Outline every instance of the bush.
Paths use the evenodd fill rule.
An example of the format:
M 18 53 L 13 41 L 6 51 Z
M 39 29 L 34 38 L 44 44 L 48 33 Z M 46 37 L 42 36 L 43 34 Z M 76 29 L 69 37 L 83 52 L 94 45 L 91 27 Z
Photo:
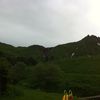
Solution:
M 9 77 L 11 81 L 11 83 L 15 84 L 19 82 L 24 80 L 26 77 L 27 73 L 26 70 L 27 72 L 26 68 L 27 68 L 26 64 L 25 64 L 22 62 L 18 62 L 14 65 L 16 66 L 14 66 L 10 69 L 9 76 Z
M 16 86 L 17 87 L 13 86 L 9 86 L 8 90 L 7 88 L 7 92 L 6 96 L 11 96 L 12 97 L 19 96 L 23 95 L 23 93 L 20 89 L 20 88 Z
M 39 64 L 34 68 L 33 68 L 32 72 L 32 76 L 30 76 L 29 80 L 30 78 L 30 86 L 34 88 L 37 88 L 48 91 L 58 91 L 63 89 L 64 87 L 64 72 L 59 68 L 60 67 L 54 64 L 46 64 L 48 63 L 44 64 L 41 63 Z

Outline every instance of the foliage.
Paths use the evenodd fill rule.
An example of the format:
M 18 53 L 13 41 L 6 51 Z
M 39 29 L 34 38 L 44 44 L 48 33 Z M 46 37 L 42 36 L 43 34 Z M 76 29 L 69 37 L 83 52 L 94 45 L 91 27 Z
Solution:
M 54 93 L 47 93 L 39 90 L 35 90 L 22 87 L 18 86 L 15 86 L 15 91 L 14 89 L 15 92 L 13 93 L 9 93 L 11 94 L 13 95 L 11 95 L 2 97 L 1 99 L 0 97 L 0 100 L 61 100 L 62 98 L 62 94 Z M 16 91 L 18 91 L 22 94 L 18 94 L 16 95 Z
M 8 79 L 8 72 L 9 64 L 7 60 L 3 58 L 1 59 L 0 60 L 0 95 L 4 95 L 7 89 Z
M 18 63 L 11 67 L 13 68 L 10 69 L 9 76 L 9 77 L 11 81 L 11 83 L 15 84 L 25 79 L 26 78 L 27 68 L 26 64 L 25 64 L 22 62 L 16 62 Z
M 62 90 L 64 87 L 64 73 L 58 66 L 54 64 L 50 64 L 46 63 L 46 64 L 41 63 L 39 64 L 33 68 L 33 72 L 31 73 L 33 73 L 31 77 L 30 76 L 31 80 L 30 78 L 31 83 L 30 81 L 31 84 L 31 87 L 36 88 L 37 88 L 48 91 L 55 91 Z

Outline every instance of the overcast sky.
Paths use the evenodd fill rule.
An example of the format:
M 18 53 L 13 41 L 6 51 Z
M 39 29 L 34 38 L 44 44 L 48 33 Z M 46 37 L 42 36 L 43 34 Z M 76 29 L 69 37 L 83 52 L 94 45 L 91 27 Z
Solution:
M 100 0 L 0 0 L 0 41 L 6 43 L 11 44 L 15 46 L 27 46 L 37 44 L 42 45 L 48 47 L 70 42 L 77 41 L 81 39 L 85 36 L 89 34 L 93 34 L 99 36 L 100 36 Z

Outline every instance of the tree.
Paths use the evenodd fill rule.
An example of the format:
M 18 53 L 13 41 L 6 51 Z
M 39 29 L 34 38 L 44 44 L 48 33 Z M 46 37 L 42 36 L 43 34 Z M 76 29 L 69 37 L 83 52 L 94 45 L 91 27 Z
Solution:
M 61 90 L 64 86 L 64 72 L 59 68 L 60 67 L 54 64 L 41 64 L 43 63 L 39 64 L 33 69 L 33 77 L 30 78 L 32 78 L 31 81 L 32 81 L 31 85 L 33 88 L 37 88 L 48 91 L 56 91 Z
M 17 62 L 15 65 L 15 66 L 12 67 L 10 71 L 10 75 L 9 75 L 12 83 L 15 84 L 25 79 L 25 78 L 27 74 L 26 75 L 27 71 L 26 73 L 26 67 L 27 67 L 25 63 L 21 62 Z
M 0 95 L 2 95 L 6 92 L 7 88 L 8 80 L 8 66 L 10 65 L 8 61 L 6 59 L 2 58 L 0 58 Z
M 7 86 L 7 71 L 3 68 L 1 69 L 0 67 L 0 95 L 4 94 L 5 90 L 6 92 Z

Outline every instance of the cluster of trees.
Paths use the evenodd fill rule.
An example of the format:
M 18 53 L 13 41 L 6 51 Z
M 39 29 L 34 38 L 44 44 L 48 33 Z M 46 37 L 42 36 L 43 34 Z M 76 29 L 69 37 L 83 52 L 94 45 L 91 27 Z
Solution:
M 64 79 L 64 73 L 58 66 L 54 64 L 42 63 L 42 62 L 36 65 L 30 65 L 30 66 L 26 64 L 23 62 L 18 62 L 14 64 L 10 63 L 8 59 L 2 58 L 0 58 L 0 95 L 2 95 L 6 93 L 7 91 L 7 87 L 8 89 L 9 85 L 13 84 L 14 85 L 18 84 L 22 85 L 35 89 L 39 89 L 47 91 L 60 91 L 64 89 L 65 82 Z
M 32 87 L 32 88 L 36 88 L 47 91 L 54 91 L 55 92 L 63 90 L 65 85 L 64 77 L 64 73 L 58 66 L 54 64 L 50 64 L 46 63 L 45 64 L 41 63 L 39 64 L 32 69 L 32 74 L 31 75 L 33 76 L 29 76 L 28 80 L 30 84 L 28 85 Z
M 32 89 L 38 89 L 49 92 L 61 92 L 65 89 L 72 89 L 73 92 L 80 96 L 85 95 L 83 96 L 91 95 L 95 93 L 99 93 L 100 88 L 98 84 L 98 76 L 97 79 L 97 86 L 95 87 L 94 88 L 93 84 L 88 84 L 87 81 L 80 79 L 80 77 L 85 78 L 83 76 L 79 76 L 77 75 L 73 76 L 74 74 L 68 74 L 69 71 L 70 72 L 70 68 L 69 70 L 67 66 L 67 68 L 65 72 L 64 69 L 59 67 L 60 66 L 53 62 L 52 63 L 48 61 L 49 62 L 42 62 L 35 64 L 30 64 L 31 60 L 27 63 L 24 62 L 27 58 L 24 59 L 24 58 L 17 61 L 15 62 L 17 63 L 11 63 L 13 59 L 10 60 L 6 58 L 1 57 L 0 60 L 0 95 L 5 95 L 3 94 L 7 93 L 9 86 L 13 85 L 17 85 L 18 84 L 28 87 Z M 91 83 L 91 79 L 93 82 L 93 79 L 87 78 Z M 74 63 L 72 64 L 74 64 L 73 66 L 76 64 Z M 68 70 L 68 72 L 67 73 L 66 71 Z M 71 71 L 73 71 L 72 68 Z M 68 65 L 67 63 L 66 65 Z M 98 86 L 98 90 L 97 88 Z
M 7 57 L 7 60 L 13 65 L 14 65 L 18 62 L 22 62 L 26 64 L 27 65 L 36 65 L 37 63 L 37 61 L 32 57 L 25 57 L 19 56 L 15 57 L 14 56 L 10 57 Z
M 8 55 L 4 56 L 4 55 L 1 51 L 0 54 L 0 95 L 6 94 L 5 93 L 7 90 L 7 86 L 8 88 L 9 84 L 15 84 L 19 82 L 19 81 L 24 79 L 27 75 L 26 68 L 27 70 L 28 66 L 33 66 L 37 64 L 37 61 L 32 57 L 28 57 L 14 56 L 6 56 Z

